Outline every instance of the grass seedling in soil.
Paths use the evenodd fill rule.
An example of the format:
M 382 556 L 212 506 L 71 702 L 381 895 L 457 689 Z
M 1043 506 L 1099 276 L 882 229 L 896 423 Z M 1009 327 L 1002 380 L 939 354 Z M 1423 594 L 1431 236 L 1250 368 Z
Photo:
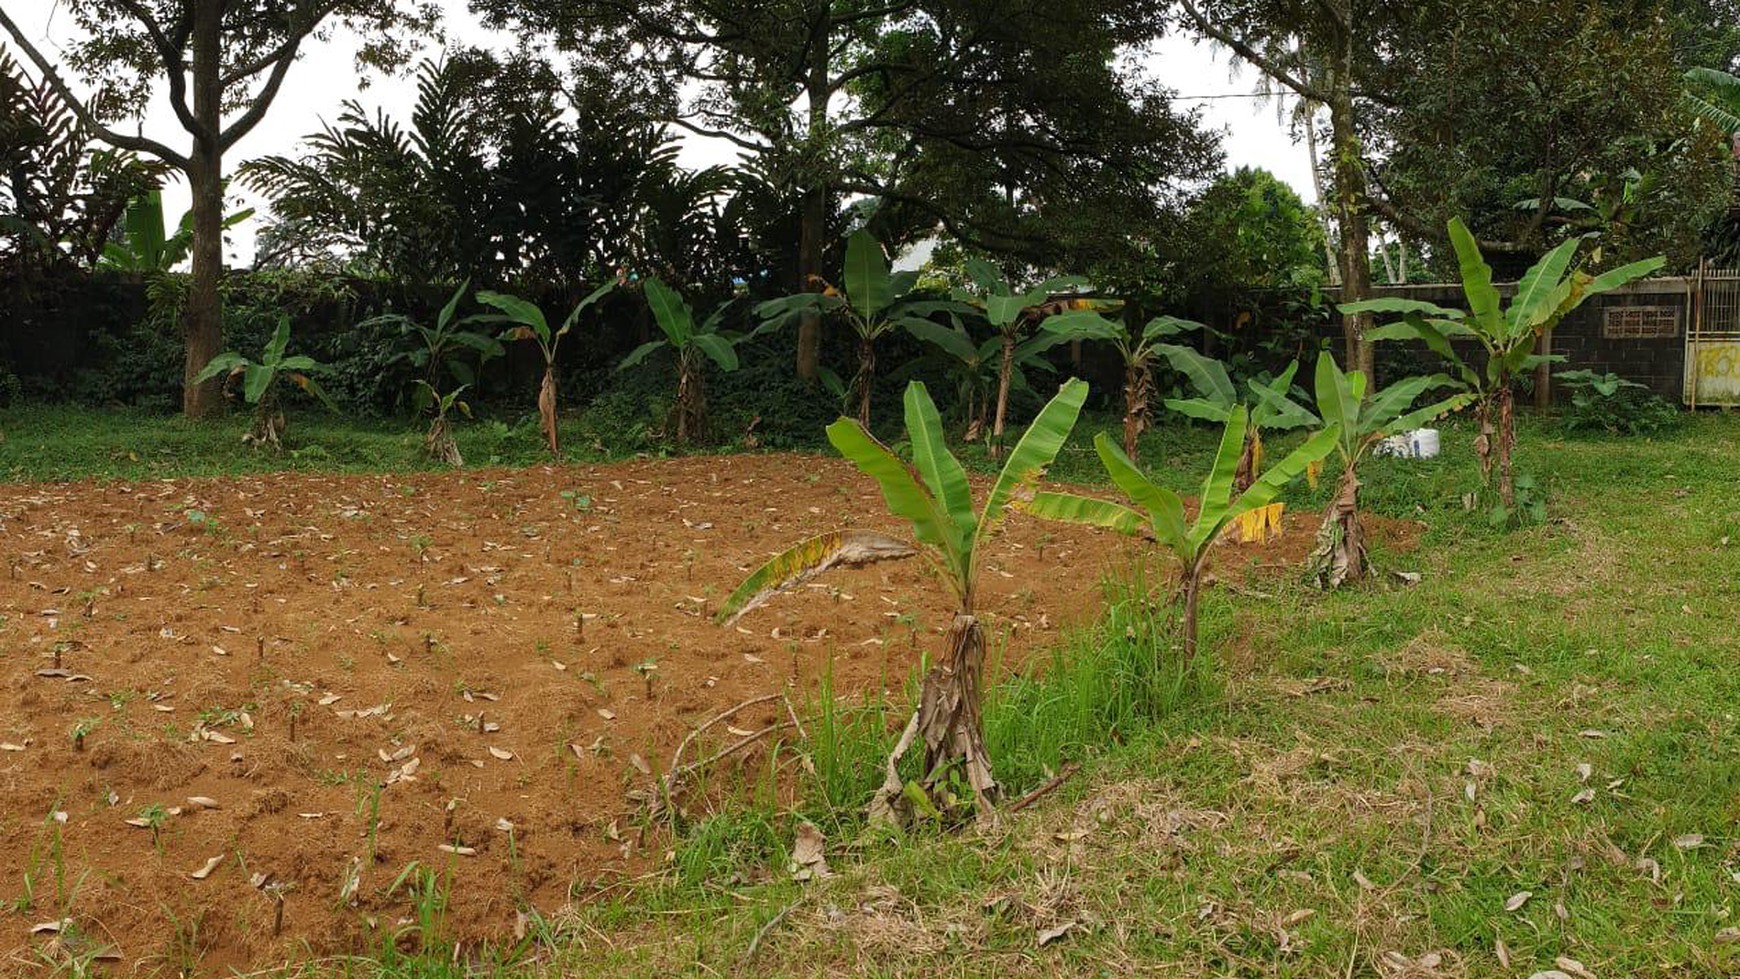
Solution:
M 75 751 L 83 752 L 86 738 L 93 732 L 100 722 L 98 718 L 82 718 L 71 728 L 70 733 Z
M 161 842 L 161 831 L 167 820 L 168 816 L 167 810 L 160 802 L 146 807 L 140 810 L 138 818 L 146 823 L 152 834 L 152 846 L 160 857 L 163 852 Z
M 635 672 L 641 676 L 645 685 L 646 699 L 650 701 L 653 697 L 655 680 L 658 668 L 656 660 L 649 659 L 636 664 L 633 668 Z

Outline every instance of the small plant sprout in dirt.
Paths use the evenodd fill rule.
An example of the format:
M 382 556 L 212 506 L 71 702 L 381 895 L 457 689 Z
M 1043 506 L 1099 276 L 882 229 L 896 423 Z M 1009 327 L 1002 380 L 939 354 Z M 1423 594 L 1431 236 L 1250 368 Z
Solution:
M 1342 313 L 1400 313 L 1402 321 L 1366 332 L 1367 339 L 1422 341 L 1451 366 L 1459 380 L 1475 393 L 1480 430 L 1474 446 L 1483 479 L 1488 486 L 1497 471 L 1499 500 L 1495 509 L 1507 522 L 1518 501 L 1511 463 L 1515 443 L 1514 380 L 1537 367 L 1563 358 L 1536 353 L 1542 339 L 1586 299 L 1618 288 L 1661 269 L 1667 263 L 1663 256 L 1639 261 L 1594 276 L 1573 266 L 1582 238 L 1573 237 L 1554 248 L 1524 274 L 1507 308 L 1474 236 L 1459 218 L 1449 222 L 1449 237 L 1459 261 L 1462 283 L 1470 310 L 1447 309 L 1428 302 L 1398 298 L 1374 299 L 1340 306 Z M 1487 357 L 1483 369 L 1477 371 L 1451 345 L 1453 338 L 1477 340 Z
M 555 362 L 561 341 L 577 322 L 581 314 L 615 288 L 615 283 L 609 283 L 597 289 L 582 300 L 559 326 L 553 330 L 540 307 L 519 297 L 491 291 L 479 291 L 476 296 L 478 301 L 501 311 L 501 315 L 478 317 L 479 321 L 507 323 L 510 327 L 504 335 L 507 340 L 530 340 L 536 343 L 543 357 L 545 367 L 538 398 L 541 431 L 545 435 L 550 454 L 559 455 L 558 428 L 558 396 L 555 375 Z
M 1155 390 L 1153 370 L 1161 355 L 1159 347 L 1161 339 L 1204 328 L 1202 324 L 1166 316 L 1151 319 L 1139 332 L 1133 332 L 1121 322 L 1109 320 L 1094 310 L 1077 310 L 1052 317 L 1044 322 L 1043 328 L 1063 341 L 1091 340 L 1111 343 L 1117 352 L 1124 371 L 1123 390 L 1125 410 L 1122 429 L 1124 452 L 1133 460 L 1138 458 L 1139 436 L 1150 427 Z
M 92 734 L 100 723 L 100 719 L 95 717 L 87 717 L 79 720 L 72 726 L 69 733 L 75 751 L 83 751 L 87 737 Z
M 455 410 L 469 418 L 471 411 L 469 404 L 460 397 L 466 389 L 465 384 L 443 394 L 427 381 L 419 379 L 414 382 L 416 392 L 414 401 L 418 409 L 432 413 L 431 427 L 425 437 L 425 450 L 431 459 L 455 467 L 464 467 L 464 460 L 454 438 L 449 416 Z
M 691 308 L 680 294 L 657 278 L 649 278 L 643 285 L 645 297 L 664 338 L 640 345 L 623 359 L 618 368 L 623 370 L 641 363 L 658 350 L 668 347 L 675 353 L 677 391 L 675 413 L 675 435 L 677 443 L 685 445 L 705 437 L 707 421 L 703 363 L 708 360 L 726 373 L 737 370 L 739 363 L 735 345 L 755 335 L 726 334 L 719 328 L 735 304 L 733 300 L 719 305 L 704 321 L 697 323 Z
M 986 638 L 975 612 L 976 587 L 989 540 L 1003 523 L 1014 500 L 1030 494 L 1067 439 L 1089 390 L 1085 382 L 1071 379 L 1043 409 L 1009 455 L 981 509 L 977 513 L 964 467 L 947 449 L 937 408 L 920 382 L 907 386 L 904 419 L 914 459 L 911 467 L 876 440 L 856 420 L 840 419 L 826 429 L 829 439 L 840 452 L 879 484 L 890 511 L 911 522 L 917 546 L 880 534 L 856 529 L 817 536 L 779 555 L 757 570 L 727 599 L 718 619 L 726 624 L 833 567 L 856 567 L 923 554 L 952 590 L 957 612 L 946 637 L 944 654 L 922 679 L 919 703 L 886 763 L 886 778 L 870 804 L 871 821 L 890 820 L 929 807 L 956 814 L 968 803 L 979 820 L 992 820 L 997 790 L 980 715 Z M 909 788 L 899 773 L 900 760 L 918 738 L 924 742 L 921 778 Z M 954 787 L 964 777 L 972 798 L 958 798 Z
M 1197 518 L 1187 526 L 1183 499 L 1174 491 L 1155 484 L 1101 432 L 1095 439 L 1096 449 L 1113 483 L 1141 509 L 1135 509 L 1098 499 L 1055 492 L 1039 492 L 1024 506 L 1037 516 L 1113 529 L 1125 534 L 1152 536 L 1178 560 L 1181 568 L 1180 597 L 1183 607 L 1183 644 L 1186 663 L 1194 660 L 1198 644 L 1198 605 L 1208 558 L 1215 544 L 1239 516 L 1270 505 L 1288 485 L 1305 473 L 1308 466 L 1331 453 L 1340 437 L 1339 426 L 1330 425 L 1258 478 L 1244 491 L 1235 490 L 1235 478 L 1246 445 L 1247 413 L 1240 405 L 1229 416 L 1214 463 L 1202 486 Z
M 1335 451 L 1342 464 L 1342 473 L 1307 564 L 1308 577 L 1321 589 L 1335 589 L 1345 582 L 1363 579 L 1369 568 L 1364 529 L 1360 518 L 1358 466 L 1375 444 L 1393 432 L 1407 432 L 1471 403 L 1472 395 L 1460 394 L 1412 412 L 1407 410 L 1428 390 L 1452 386 L 1456 383 L 1443 374 L 1405 379 L 1367 397 L 1367 378 L 1359 370 L 1344 374 L 1329 351 L 1321 354 L 1315 372 L 1316 425 L 1339 430 Z M 1278 401 L 1285 395 L 1263 388 L 1263 397 Z
M 636 664 L 633 668 L 634 672 L 642 677 L 645 688 L 645 695 L 649 701 L 653 698 L 654 686 L 658 671 L 658 665 L 655 659 L 647 659 Z
M 194 379 L 197 384 L 222 376 L 241 379 L 243 399 L 255 408 L 252 426 L 244 438 L 249 444 L 266 446 L 281 452 L 285 420 L 279 404 L 278 381 L 284 378 L 312 395 L 331 410 L 338 410 L 309 373 L 324 367 L 306 355 L 286 355 L 291 327 L 288 315 L 280 316 L 276 329 L 257 362 L 233 351 L 221 353 L 214 357 Z

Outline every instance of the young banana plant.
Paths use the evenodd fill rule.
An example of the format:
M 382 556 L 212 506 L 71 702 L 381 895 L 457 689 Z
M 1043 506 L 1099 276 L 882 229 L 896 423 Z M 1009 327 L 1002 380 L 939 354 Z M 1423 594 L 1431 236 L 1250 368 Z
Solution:
M 431 459 L 456 467 L 464 467 L 464 461 L 453 435 L 449 415 L 456 409 L 467 417 L 471 416 L 470 405 L 460 398 L 467 385 L 462 385 L 444 394 L 428 381 L 418 379 L 413 382 L 417 393 L 415 399 L 420 407 L 432 411 L 434 417 L 425 439 L 425 447 Z
M 1344 373 L 1329 352 L 1323 352 L 1317 362 L 1315 377 L 1315 414 L 1295 404 L 1290 408 L 1309 414 L 1313 425 L 1340 432 L 1333 450 L 1343 466 L 1336 493 L 1329 504 L 1307 565 L 1309 577 L 1321 588 L 1329 590 L 1362 578 L 1371 570 L 1360 513 L 1358 467 L 1377 443 L 1392 433 L 1409 431 L 1466 406 L 1475 398 L 1464 392 L 1416 410 L 1408 410 L 1429 390 L 1456 386 L 1455 380 L 1443 374 L 1407 378 L 1367 397 L 1367 379 L 1361 371 Z M 1263 396 L 1277 403 L 1284 395 L 1265 388 Z
M 948 327 L 925 319 L 908 324 L 908 333 L 932 347 L 935 353 L 911 361 L 893 376 L 898 378 L 907 373 L 939 369 L 952 377 L 956 384 L 957 402 L 965 418 L 964 441 L 973 442 L 984 436 L 990 424 L 994 398 L 1000 384 L 1003 339 L 997 335 L 977 343 L 959 321 Z M 1061 338 L 1049 333 L 1042 333 L 1016 344 L 1009 367 L 1010 389 L 1016 391 L 1033 391 L 1027 375 L 1035 371 L 1050 373 L 1054 368 L 1042 358 L 1043 353 L 1061 342 Z
M 1084 285 L 1087 280 L 1073 276 L 1054 277 L 1020 293 L 994 266 L 981 259 L 971 258 L 966 261 L 966 271 L 977 290 L 955 290 L 952 295 L 956 300 L 974 307 L 995 331 L 999 354 L 995 413 L 990 442 L 993 459 L 1001 456 L 1009 396 L 1016 372 L 1018 349 L 1030 334 L 1049 317 L 1065 311 L 1068 306 L 1052 302 L 1052 297 L 1061 290 Z
M 721 371 L 734 372 L 740 364 L 734 345 L 746 338 L 726 334 L 719 330 L 732 304 L 728 302 L 719 306 L 703 321 L 697 324 L 692 309 L 679 293 L 654 277 L 643 283 L 644 294 L 664 337 L 638 346 L 619 365 L 618 370 L 632 367 L 666 346 L 675 352 L 677 369 L 676 438 L 681 445 L 704 437 L 706 429 L 706 405 L 703 368 L 705 360 L 711 360 Z
M 511 327 L 504 335 L 508 340 L 532 340 L 537 344 L 544 359 L 545 368 L 538 398 L 541 432 L 545 435 L 551 455 L 559 455 L 558 424 L 558 395 L 554 372 L 555 363 L 561 340 L 574 326 L 583 312 L 600 300 L 616 286 L 614 282 L 600 287 L 584 298 L 558 327 L 553 331 L 541 309 L 535 304 L 520 297 L 486 290 L 477 293 L 476 300 L 500 311 L 500 315 L 477 317 L 478 321 L 505 323 Z
M 1240 404 L 1229 413 L 1214 463 L 1203 483 L 1196 518 L 1187 525 L 1183 499 L 1175 492 L 1152 482 L 1103 432 L 1095 437 L 1095 448 L 1114 484 L 1135 504 L 1134 508 L 1095 498 L 1055 492 L 1039 492 L 1022 507 L 1043 518 L 1107 528 L 1129 535 L 1152 537 L 1178 561 L 1181 571 L 1179 596 L 1183 607 L 1183 649 L 1186 662 L 1194 661 L 1198 648 L 1198 609 L 1204 574 L 1214 546 L 1240 516 L 1268 506 L 1313 463 L 1331 453 L 1340 437 L 1339 427 L 1332 425 L 1316 434 L 1242 490 L 1235 489 L 1235 478 L 1244 450 L 1249 423 L 1247 409 Z
M 846 401 L 856 405 L 856 416 L 861 425 L 869 427 L 871 398 L 877 369 L 876 343 L 888 333 L 924 321 L 935 312 L 965 312 L 969 308 L 952 300 L 931 299 L 915 293 L 919 277 L 918 271 L 892 272 L 879 242 L 868 231 L 860 230 L 848 238 L 845 259 L 843 296 L 831 286 L 819 293 L 802 293 L 761 304 L 757 313 L 772 326 L 806 313 L 838 313 L 848 322 L 858 342 L 858 367 L 846 392 Z
M 914 804 L 897 768 L 902 756 L 921 738 L 924 748 L 922 775 L 911 791 L 923 793 L 941 811 L 957 810 L 964 801 L 951 796 L 949 775 L 960 771 L 971 788 L 973 810 L 980 820 L 990 819 L 997 788 L 985 743 L 980 711 L 985 645 L 983 629 L 975 614 L 976 586 L 989 541 L 1003 523 L 1015 501 L 1030 495 L 1072 430 L 1088 392 L 1087 383 L 1071 379 L 1042 410 L 1009 455 L 982 506 L 976 510 L 964 467 L 948 450 L 938 412 L 922 383 L 913 382 L 905 392 L 905 423 L 914 458 L 910 466 L 875 439 L 856 421 L 842 418 L 827 428 L 828 439 L 842 454 L 878 483 L 890 511 L 912 523 L 913 542 L 866 531 L 842 531 L 815 537 L 775 557 L 749 576 L 726 601 L 717 618 L 727 626 L 771 599 L 834 567 L 851 567 L 922 555 L 952 591 L 956 606 L 943 657 L 923 677 L 918 706 L 888 760 L 884 783 L 870 804 L 871 819 L 891 819 Z
M 1066 341 L 1089 340 L 1108 342 L 1114 345 L 1124 369 L 1124 395 L 1126 411 L 1123 420 L 1123 450 L 1133 460 L 1138 458 L 1139 436 L 1151 426 L 1154 390 L 1153 369 L 1160 356 L 1160 339 L 1203 328 L 1202 324 L 1166 316 L 1151 319 L 1139 333 L 1133 333 L 1121 323 L 1108 320 L 1092 310 L 1077 310 L 1054 316 L 1044 322 L 1043 329 Z
M 338 410 L 309 372 L 322 369 L 323 365 L 304 355 L 286 355 L 291 328 L 289 316 L 281 315 L 274 333 L 257 362 L 230 350 L 215 356 L 194 379 L 197 384 L 222 376 L 241 377 L 243 398 L 255 408 L 251 429 L 243 440 L 254 445 L 265 445 L 279 452 L 286 422 L 278 401 L 278 381 L 284 378 L 312 395 L 330 410 Z
M 1449 222 L 1449 237 L 1457 255 L 1468 311 L 1444 308 L 1428 302 L 1396 298 L 1382 298 L 1341 305 L 1342 313 L 1400 313 L 1402 321 L 1365 332 L 1369 340 L 1421 340 L 1451 366 L 1460 380 L 1475 393 L 1480 429 L 1475 445 L 1484 483 L 1490 484 L 1495 468 L 1498 474 L 1501 507 L 1507 512 L 1516 506 L 1511 457 L 1516 443 L 1513 383 L 1517 376 L 1543 363 L 1562 358 L 1536 353 L 1542 337 L 1589 297 L 1613 290 L 1663 268 L 1666 258 L 1645 259 L 1595 276 L 1572 266 L 1582 239 L 1574 238 L 1559 244 L 1524 274 L 1507 308 L 1493 280 L 1493 271 L 1482 256 L 1477 241 L 1459 218 Z M 1452 338 L 1476 340 L 1486 353 L 1485 368 L 1476 371 L 1452 346 Z
M 1282 374 L 1265 383 L 1252 379 L 1247 382 L 1248 396 L 1241 396 L 1223 364 L 1190 348 L 1174 344 L 1160 344 L 1156 348 L 1178 371 L 1186 376 L 1199 394 L 1197 398 L 1164 400 L 1166 407 L 1190 417 L 1225 424 L 1236 407 L 1246 406 L 1249 413 L 1249 424 L 1234 483 L 1235 490 L 1242 492 L 1251 485 L 1262 462 L 1263 447 L 1262 434 L 1265 430 L 1285 430 L 1304 427 L 1312 423 L 1312 418 L 1286 398 L 1298 368 L 1298 361 L 1291 362 Z M 1281 394 L 1278 399 L 1268 395 Z

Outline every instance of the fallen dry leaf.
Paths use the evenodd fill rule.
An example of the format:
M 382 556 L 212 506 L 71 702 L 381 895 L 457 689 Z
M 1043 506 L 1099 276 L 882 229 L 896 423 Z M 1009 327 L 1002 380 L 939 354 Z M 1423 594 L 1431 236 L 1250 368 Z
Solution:
M 1561 970 L 1578 979 L 1596 979 L 1598 978 L 1579 961 L 1565 956 L 1557 956 L 1554 964 Z
M 825 878 L 831 875 L 825 856 L 825 838 L 820 829 L 806 820 L 797 827 L 790 862 L 790 869 L 793 880 L 802 881 Z
M 1524 890 L 1514 894 L 1505 901 L 1504 906 L 1504 910 L 1508 912 L 1515 912 L 1525 905 L 1533 895 L 1531 891 Z
M 489 746 L 488 750 L 491 755 L 497 759 L 505 761 L 514 759 L 514 753 L 510 751 L 493 746 Z
M 209 877 L 225 859 L 224 855 L 220 854 L 207 860 L 203 866 L 197 870 L 193 871 L 190 875 L 194 880 L 203 880 Z
M 1065 937 L 1079 927 L 1079 922 L 1073 919 L 1037 932 L 1037 945 L 1042 948 Z

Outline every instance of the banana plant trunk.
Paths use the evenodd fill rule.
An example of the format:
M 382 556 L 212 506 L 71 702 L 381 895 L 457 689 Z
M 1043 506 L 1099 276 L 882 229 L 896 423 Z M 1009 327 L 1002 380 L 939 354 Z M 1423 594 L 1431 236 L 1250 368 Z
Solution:
M 1475 442 L 1475 449 L 1481 473 L 1483 485 L 1490 486 L 1495 468 L 1498 475 L 1500 501 L 1508 508 L 1514 506 L 1515 498 L 1512 458 L 1515 441 L 1514 395 L 1508 378 L 1504 378 L 1493 393 L 1479 402 L 1477 413 L 1480 433 Z
M 1150 420 L 1152 385 L 1152 372 L 1145 363 L 1131 363 L 1126 366 L 1124 389 L 1126 411 L 1123 421 L 1123 450 L 1132 461 L 1139 461 L 1138 450 L 1139 437 L 1149 426 Z
M 1354 465 L 1350 464 L 1345 467 L 1335 496 L 1326 509 L 1323 522 L 1317 535 L 1315 547 L 1307 562 L 1308 573 L 1317 586 L 1324 590 L 1332 590 L 1349 581 L 1358 581 L 1365 577 L 1370 567 L 1363 526 L 1358 507 L 1359 482 Z
M 426 450 L 431 458 L 438 462 L 458 468 L 464 466 L 464 461 L 453 435 L 451 425 L 444 414 L 436 417 L 426 438 Z
M 922 790 L 937 804 L 952 772 L 960 772 L 972 790 L 975 816 L 981 822 L 991 821 L 998 790 L 984 736 L 981 709 L 983 674 L 986 645 L 982 626 L 973 614 L 962 612 L 955 616 L 946 638 L 947 655 L 922 678 L 920 703 L 886 763 L 885 781 L 870 805 L 871 821 L 892 820 L 897 812 L 911 813 L 912 803 L 906 798 L 907 786 L 897 770 L 901 758 L 922 737 L 924 750 Z
M 553 456 L 559 456 L 559 450 L 557 416 L 557 388 L 554 373 L 553 363 L 547 363 L 538 398 L 541 431 L 546 437 L 549 450 Z
M 991 458 L 998 459 L 1002 457 L 1007 407 L 1013 371 L 1015 348 L 1015 337 L 1010 333 L 1004 333 L 1001 338 L 1001 355 L 998 388 L 994 422 L 990 444 Z
M 1252 424 L 1246 429 L 1242 451 L 1235 471 L 1232 496 L 1235 498 L 1246 491 L 1255 481 L 1260 464 L 1262 447 L 1260 431 Z
M 692 441 L 704 437 L 706 404 L 701 371 L 689 352 L 680 355 L 676 413 L 676 438 L 679 444 L 687 445 Z
M 1199 600 L 1206 568 L 1206 553 L 1185 567 L 1181 583 L 1184 608 L 1183 619 L 1183 654 L 1186 666 L 1194 662 L 1198 649 L 1199 619 Z
M 282 452 L 282 435 L 286 426 L 285 416 L 279 408 L 275 395 L 269 390 L 262 396 L 254 412 L 249 432 L 244 437 L 244 441 L 257 447 L 262 446 L 269 448 L 274 452 Z
M 873 340 L 864 336 L 859 343 L 859 362 L 858 369 L 854 382 L 854 387 L 857 398 L 857 421 L 868 430 L 870 426 L 870 416 L 871 402 L 876 366 L 876 354 Z

